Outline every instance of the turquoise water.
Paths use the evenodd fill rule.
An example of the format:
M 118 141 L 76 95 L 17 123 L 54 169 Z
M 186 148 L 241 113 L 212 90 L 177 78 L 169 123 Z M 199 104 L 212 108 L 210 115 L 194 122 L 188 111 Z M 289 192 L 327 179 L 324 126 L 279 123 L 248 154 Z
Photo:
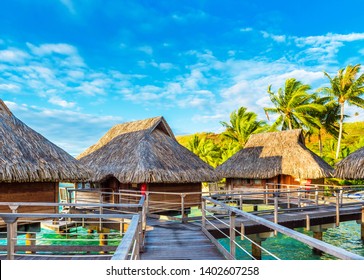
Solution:
M 36 245 L 58 245 L 62 246 L 73 245 L 99 245 L 99 233 L 95 232 L 89 233 L 86 228 L 78 227 L 73 229 L 67 234 L 59 234 L 49 229 L 45 228 L 41 228 L 40 232 L 36 233 Z M 106 233 L 108 237 L 108 245 L 113 246 L 118 246 L 121 240 L 121 236 L 118 231 L 113 230 L 109 233 Z M 25 234 L 19 234 L 17 242 L 18 245 L 25 245 Z M 0 238 L 0 245 L 6 245 L 7 241 L 6 238 Z M 5 253 L 4 251 L 0 253 Z M 81 251 L 77 253 L 82 253 Z
M 262 242 L 262 247 L 263 247 L 281 259 L 286 260 L 320 260 L 337 259 L 334 257 L 323 253 L 321 256 L 313 254 L 312 249 L 308 246 L 298 241 L 278 233 L 276 237 L 271 237 Z M 359 255 L 364 256 L 364 245 L 360 238 L 360 224 L 358 224 L 354 221 L 340 223 L 340 227 L 327 229 L 323 234 L 323 241 L 351 252 Z M 251 243 L 246 240 L 241 240 L 239 236 L 235 241 L 251 254 Z M 246 260 L 250 260 L 251 258 L 239 248 L 237 248 L 237 259 Z M 227 238 L 221 239 L 219 241 L 225 248 L 229 249 L 229 241 Z M 275 259 L 273 257 L 262 251 L 262 259 L 269 260 Z M 304 229 L 298 229 L 296 230 L 307 235 L 312 236 L 312 232 Z

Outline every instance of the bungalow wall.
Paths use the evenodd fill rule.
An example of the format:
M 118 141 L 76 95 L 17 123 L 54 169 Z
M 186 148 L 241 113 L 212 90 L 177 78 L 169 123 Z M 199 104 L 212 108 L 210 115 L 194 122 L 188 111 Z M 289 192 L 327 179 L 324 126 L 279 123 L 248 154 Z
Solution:
M 147 192 L 153 192 L 149 194 L 149 205 L 151 212 L 153 208 L 161 210 L 161 209 L 170 210 L 176 210 L 180 209 L 181 205 L 181 197 L 180 193 L 195 193 L 193 194 L 188 194 L 184 197 L 185 209 L 201 205 L 201 199 L 202 183 L 147 183 Z M 115 177 L 111 177 L 101 183 L 101 187 L 102 191 L 116 192 L 120 189 L 121 190 L 141 191 L 141 184 L 132 184 L 120 183 Z M 110 197 L 110 202 L 117 202 L 118 198 L 116 197 L 112 198 Z M 138 201 L 130 201 L 130 198 L 128 202 L 124 201 L 122 203 L 135 203 Z
M 227 178 L 226 181 L 226 185 L 228 189 L 232 190 L 236 189 L 240 189 L 244 187 L 247 188 L 260 188 L 258 189 L 265 188 L 265 187 L 267 183 L 282 184 L 295 185 L 299 185 L 300 183 L 301 182 L 295 180 L 295 178 L 289 175 L 279 175 L 272 178 L 260 179 L 238 178 Z M 285 186 L 281 186 L 282 189 Z
M 0 202 L 47 202 L 54 203 L 58 202 L 58 183 L 46 182 L 42 182 L 38 183 L 0 183 Z M 22 206 L 18 208 L 18 213 L 57 213 L 58 209 L 55 207 L 26 206 Z M 11 212 L 7 206 L 0 206 L 0 212 Z

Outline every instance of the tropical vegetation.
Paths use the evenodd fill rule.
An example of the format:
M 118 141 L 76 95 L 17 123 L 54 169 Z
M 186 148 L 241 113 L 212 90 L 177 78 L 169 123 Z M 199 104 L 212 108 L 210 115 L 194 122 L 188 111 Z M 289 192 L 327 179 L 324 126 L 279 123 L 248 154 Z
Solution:
M 294 78 L 287 79 L 281 88 L 274 92 L 270 84 L 266 90 L 273 106 L 263 108 L 268 121 L 259 119 L 257 114 L 244 107 L 237 108 L 231 112 L 229 121 L 220 121 L 224 130 L 221 134 L 207 133 L 199 133 L 191 135 L 177 137 L 179 142 L 197 155 L 203 160 L 214 167 L 221 164 L 243 147 L 252 134 L 271 131 L 295 129 L 299 128 L 303 130 L 306 137 L 306 146 L 319 155 L 332 166 L 340 160 L 356 150 L 364 146 L 364 122 L 352 123 L 345 122 L 348 116 L 344 113 L 344 105 L 348 104 L 364 108 L 364 74 L 359 75 L 360 65 L 349 66 L 339 70 L 336 76 L 331 77 L 328 73 L 324 72 L 325 77 L 329 79 L 330 86 L 312 91 L 310 85 L 302 83 Z

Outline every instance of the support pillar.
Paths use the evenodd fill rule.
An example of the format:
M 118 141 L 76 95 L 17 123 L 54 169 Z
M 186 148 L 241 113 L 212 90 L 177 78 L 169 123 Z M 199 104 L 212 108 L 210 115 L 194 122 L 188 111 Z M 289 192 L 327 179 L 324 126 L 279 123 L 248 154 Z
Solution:
M 36 234 L 34 233 L 26 233 L 25 238 L 26 238 L 25 243 L 26 246 L 32 246 L 36 245 Z M 27 251 L 24 253 L 29 254 L 33 254 L 36 252 L 32 251 Z
M 100 233 L 99 236 L 99 244 L 100 246 L 104 246 L 108 245 L 108 239 L 107 234 L 103 233 Z M 105 254 L 108 252 L 104 251 L 100 251 L 100 254 Z
M 313 235 L 314 238 L 319 240 L 322 241 L 323 233 L 322 231 L 315 231 L 314 230 Z M 320 249 L 313 248 L 313 253 L 316 255 L 322 255 L 322 251 L 318 250 Z
M 261 260 L 262 258 L 261 241 L 260 239 L 257 239 L 253 241 L 256 243 L 252 243 L 252 255 L 255 260 Z

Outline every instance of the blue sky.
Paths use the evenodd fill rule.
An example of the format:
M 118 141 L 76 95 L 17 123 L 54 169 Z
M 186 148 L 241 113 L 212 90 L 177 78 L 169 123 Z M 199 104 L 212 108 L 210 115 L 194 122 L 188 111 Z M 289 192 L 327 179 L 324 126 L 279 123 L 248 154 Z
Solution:
M 243 106 L 257 113 L 261 119 L 266 119 L 262 107 L 270 105 L 266 87 L 271 84 L 274 91 L 281 87 L 287 78 L 293 77 L 312 86 L 313 90 L 328 83 L 322 71 L 335 75 L 337 70 L 349 64 L 363 63 L 364 54 L 364 30 L 362 20 L 363 0 L 331 1 L 260 1 L 228 0 L 222 1 L 172 0 L 164 1 L 110 0 L 106 1 L 78 0 L 34 0 L 30 1 L 4 0 L 0 5 L 0 95 L 17 117 L 74 156 L 93 144 L 114 124 L 163 115 L 177 136 L 203 131 L 212 132 L 222 132 L 220 121 L 227 121 L 231 112 Z M 347 112 L 353 115 L 348 121 L 364 121 L 363 109 L 349 108 Z

